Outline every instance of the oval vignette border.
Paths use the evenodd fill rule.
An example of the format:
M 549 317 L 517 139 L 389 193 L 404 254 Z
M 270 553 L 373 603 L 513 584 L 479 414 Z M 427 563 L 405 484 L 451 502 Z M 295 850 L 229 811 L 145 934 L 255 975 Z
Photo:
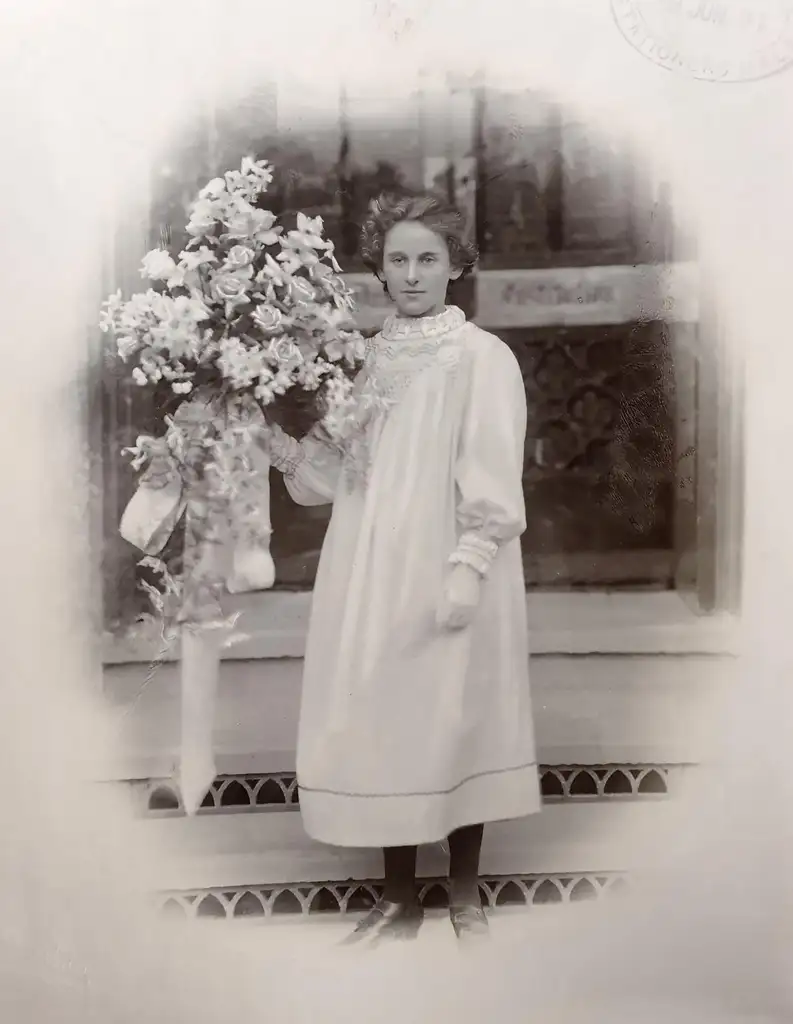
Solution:
M 782 20 L 789 24 L 780 26 L 779 38 L 739 57 L 718 54 L 718 43 L 711 49 L 702 46 L 697 66 L 672 45 L 666 43 L 659 32 L 649 24 L 643 10 L 648 4 L 648 0 L 610 0 L 609 4 L 613 22 L 626 43 L 641 56 L 662 69 L 694 80 L 716 85 L 736 85 L 760 82 L 793 69 L 793 0 L 772 0 L 770 6 L 778 9 Z M 749 73 L 729 72 L 719 77 L 708 65 L 727 67 L 732 61 L 737 67 L 767 64 L 766 71 L 757 69 Z M 771 64 L 762 55 L 764 50 L 779 46 L 785 55 Z M 727 6 L 729 11 L 735 11 L 735 0 L 713 0 L 712 6 Z M 738 11 L 757 10 L 751 0 L 738 0 Z M 650 52 L 653 48 L 665 54 L 662 59 Z M 634 37 L 632 26 L 642 35 L 641 42 Z M 702 27 L 705 32 L 713 31 L 703 20 Z M 656 5 L 658 0 L 649 0 Z M 686 0 L 679 0 L 680 6 Z M 673 24 L 670 18 L 670 31 Z

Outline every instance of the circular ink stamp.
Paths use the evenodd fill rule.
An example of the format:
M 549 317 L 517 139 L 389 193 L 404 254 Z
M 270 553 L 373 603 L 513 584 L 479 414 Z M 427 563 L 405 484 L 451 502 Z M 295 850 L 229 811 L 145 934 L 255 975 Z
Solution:
M 664 68 L 704 81 L 730 83 L 758 81 L 793 67 L 793 0 L 611 0 L 611 8 L 616 25 L 629 44 L 649 60 Z

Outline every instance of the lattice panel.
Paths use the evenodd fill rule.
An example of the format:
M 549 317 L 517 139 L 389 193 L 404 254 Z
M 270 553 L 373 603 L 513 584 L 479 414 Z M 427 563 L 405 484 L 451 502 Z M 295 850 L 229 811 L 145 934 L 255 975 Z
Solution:
M 683 765 L 600 765 L 596 766 L 543 766 L 539 772 L 544 803 L 624 799 L 657 799 L 669 796 L 679 773 L 685 769 Z M 220 776 L 212 785 L 198 813 L 209 814 L 297 809 L 299 805 L 299 791 L 294 773 Z M 136 784 L 142 813 L 156 815 L 182 814 L 180 798 L 174 786 L 166 780 L 149 780 Z
M 523 373 L 529 412 L 524 483 L 531 514 L 530 525 L 555 530 L 553 551 L 612 550 L 646 546 L 671 547 L 672 492 L 675 476 L 674 451 L 674 378 L 666 326 L 653 322 L 605 327 L 512 330 L 499 332 L 515 353 Z M 540 536 L 525 535 L 526 548 L 536 552 L 543 544 Z
M 163 893 L 158 896 L 158 906 L 169 915 L 197 919 L 269 919 L 280 916 L 352 915 L 367 912 L 382 894 L 382 881 L 372 880 L 357 882 L 256 886 Z M 628 883 L 624 874 L 578 874 L 572 875 L 519 875 L 488 877 L 479 881 L 483 905 L 491 910 L 519 906 L 561 905 L 597 899 L 624 889 Z M 427 911 L 448 908 L 448 882 L 439 878 L 423 881 L 418 895 Z
M 529 525 L 521 540 L 527 586 L 671 585 L 676 478 L 674 374 L 666 327 L 658 322 L 603 327 L 508 329 L 497 332 L 512 348 L 522 368 L 529 412 L 524 480 Z M 272 492 L 273 550 L 279 586 L 302 589 L 312 585 L 331 508 L 297 509 L 274 473 Z
M 529 412 L 523 487 L 530 515 L 522 541 L 527 585 L 613 585 L 625 584 L 671 586 L 676 477 L 674 376 L 667 329 L 661 322 L 601 327 L 507 330 L 497 332 L 512 348 L 522 368 Z

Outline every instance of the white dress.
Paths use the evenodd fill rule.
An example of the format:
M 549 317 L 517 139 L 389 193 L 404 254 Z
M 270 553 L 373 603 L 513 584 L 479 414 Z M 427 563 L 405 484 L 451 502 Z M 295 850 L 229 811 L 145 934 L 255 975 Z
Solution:
M 540 796 L 530 698 L 525 588 L 519 538 L 526 526 L 522 479 L 526 418 L 525 390 L 517 361 L 503 341 L 470 323 L 455 306 L 417 321 L 392 317 L 370 345 L 364 372 L 392 393 L 392 405 L 374 413 L 365 429 L 363 450 L 341 452 L 313 434 L 280 453 L 287 487 L 294 500 L 303 505 L 334 503 L 318 569 L 307 641 L 297 748 L 297 770 L 301 812 L 307 833 L 320 842 L 345 847 L 378 847 L 436 842 L 463 825 L 521 817 L 540 810 Z M 454 553 L 486 573 L 473 625 L 462 631 L 443 630 L 435 620 Z

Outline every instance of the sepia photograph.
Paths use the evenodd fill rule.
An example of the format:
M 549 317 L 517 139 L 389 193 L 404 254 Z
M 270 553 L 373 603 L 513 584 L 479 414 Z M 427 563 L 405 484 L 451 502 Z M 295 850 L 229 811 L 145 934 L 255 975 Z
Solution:
M 791 157 L 783 120 L 793 61 L 793 3 L 662 3 L 639 0 L 481 5 L 349 4 L 350 22 L 312 2 L 302 17 L 230 0 L 228 7 L 163 5 L 162 21 L 144 1 L 68 23 L 20 14 L 15 28 L 43 41 L 25 70 L 9 63 L 9 95 L 53 79 L 28 119 L 11 111 L 7 199 L 30 152 L 49 179 L 54 209 L 9 204 L 11 310 L 12 379 L 33 381 L 43 397 L 9 396 L 7 433 L 22 468 L 10 467 L 9 567 L 28 551 L 9 637 L 8 772 L 45 763 L 51 824 L 20 824 L 33 805 L 20 787 L 8 829 L 57 895 L 34 914 L 21 896 L 12 944 L 43 942 L 75 1010 L 53 1017 L 43 994 L 10 1000 L 11 1020 L 190 1020 L 271 1013 L 278 1019 L 480 1019 L 782 1021 L 790 992 L 774 968 L 784 940 L 786 831 L 785 769 L 771 768 L 786 735 L 785 651 L 787 432 L 782 308 Z M 25 246 L 48 248 L 62 192 L 63 285 L 23 301 Z M 101 967 L 93 976 L 56 928 L 56 903 L 72 941 Z M 778 941 L 772 957 L 751 934 L 773 922 Z M 38 992 L 32 952 L 24 985 Z

